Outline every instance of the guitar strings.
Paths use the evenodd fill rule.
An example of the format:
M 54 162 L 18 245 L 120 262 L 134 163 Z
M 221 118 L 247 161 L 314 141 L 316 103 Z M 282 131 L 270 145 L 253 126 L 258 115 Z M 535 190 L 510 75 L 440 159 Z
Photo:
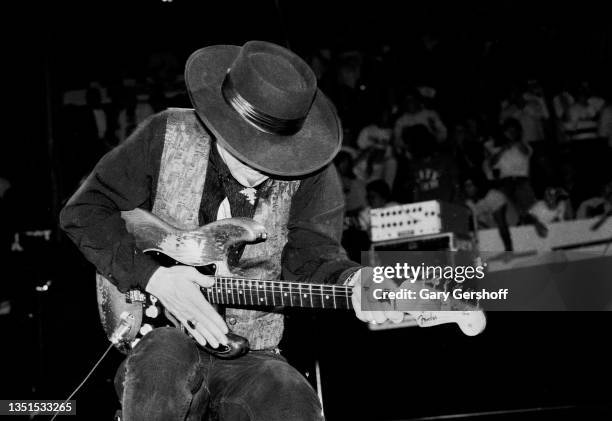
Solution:
M 350 296 L 353 294 L 346 291 L 324 290 L 312 291 L 311 293 L 310 289 L 286 288 L 275 288 L 274 290 L 270 288 L 258 288 L 254 286 L 220 285 L 216 285 L 214 286 L 203 289 L 208 290 L 219 290 L 240 291 L 244 290 L 253 291 L 259 291 L 270 294 L 281 293 L 296 294 L 306 294 L 316 296 Z
M 216 285 L 208 288 L 204 288 L 209 298 L 221 303 L 234 303 L 244 301 L 244 304 L 253 303 L 255 297 L 258 303 L 264 300 L 268 306 L 268 295 L 272 292 L 272 297 L 273 305 L 276 305 L 276 292 L 280 295 L 279 300 L 281 305 L 286 305 L 284 298 L 288 296 L 289 305 L 292 306 L 294 297 L 297 305 L 297 297 L 299 294 L 299 300 L 300 306 L 303 306 L 303 299 L 302 295 L 306 295 L 306 301 L 310 297 L 311 305 L 313 305 L 312 298 L 314 297 L 325 297 L 328 299 L 333 298 L 333 307 L 338 307 L 336 299 L 345 300 L 348 308 L 351 304 L 348 300 L 350 296 L 347 292 L 350 287 L 338 285 L 337 286 L 331 285 L 326 288 L 332 288 L 325 293 L 324 284 L 315 284 L 295 283 L 279 281 L 260 281 L 237 278 L 221 277 L 216 277 Z M 311 290 L 313 285 L 319 288 L 319 292 Z M 300 287 L 308 284 L 306 293 Z M 259 297 L 260 291 L 264 293 L 264 298 Z M 324 299 L 320 298 L 320 302 L 324 307 Z M 288 288 L 284 285 L 290 284 Z
M 216 282 L 215 285 L 204 289 L 219 289 L 240 290 L 261 291 L 265 293 L 283 293 L 300 294 L 307 293 L 310 295 L 321 295 L 350 296 L 352 293 L 352 287 L 342 286 L 323 286 L 323 284 L 310 284 L 302 283 L 300 284 L 287 282 L 292 285 L 288 287 L 280 284 L 276 284 L 276 281 L 249 281 L 247 280 L 237 284 L 234 277 L 229 281 Z M 264 285 L 264 282 L 269 283 Z M 270 283 L 274 282 L 275 284 Z
M 302 286 L 306 288 L 315 287 L 322 287 L 336 289 L 352 289 L 352 286 L 340 285 L 326 284 L 308 283 L 300 282 L 268 280 L 259 280 L 244 278 L 226 277 L 222 277 L 214 276 L 216 282 L 220 281 L 225 282 L 235 282 L 268 284 L 269 285 L 273 284 L 284 285 L 291 285 Z

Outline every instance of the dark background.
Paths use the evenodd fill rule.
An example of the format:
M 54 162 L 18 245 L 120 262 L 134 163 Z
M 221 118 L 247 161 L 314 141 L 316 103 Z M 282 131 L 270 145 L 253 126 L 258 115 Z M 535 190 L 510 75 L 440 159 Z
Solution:
M 320 47 L 341 50 L 357 49 L 374 54 L 387 44 L 392 48 L 394 80 L 427 83 L 429 76 L 416 70 L 420 62 L 417 44 L 420 35 L 429 32 L 444 39 L 440 60 L 436 64 L 436 82 L 454 99 L 447 102 L 453 107 L 464 107 L 475 101 L 486 102 L 506 89 L 520 79 L 537 78 L 555 89 L 568 80 L 588 79 L 600 92 L 609 93 L 612 68 L 612 31 L 605 7 L 597 2 L 563 3 L 552 4 L 526 1 L 495 1 L 448 2 L 437 0 L 414 4 L 392 1 L 367 2 L 314 0 L 309 2 L 272 0 L 218 2 L 178 0 L 167 3 L 160 0 L 94 1 L 84 2 L 68 1 L 12 4 L 4 17 L 12 24 L 3 26 L 4 52 L 4 102 L 12 112 L 5 136 L 0 164 L 3 172 L 24 184 L 38 200 L 51 206 L 53 195 L 69 196 L 70 191 L 62 191 L 61 181 L 55 190 L 50 185 L 51 166 L 57 165 L 57 116 L 63 92 L 72 89 L 84 89 L 91 80 L 106 84 L 141 74 L 152 54 L 170 53 L 176 58 L 179 74 L 186 59 L 195 49 L 216 43 L 241 44 L 251 39 L 261 39 L 287 45 L 306 58 Z M 476 60 L 487 42 L 492 45 L 485 61 Z M 49 154 L 56 155 L 54 165 L 49 161 Z
M 609 11 L 596 3 L 476 2 L 391 2 L 306 1 L 194 2 L 176 0 L 171 3 L 140 1 L 107 1 L 24 3 L 5 13 L 4 42 L 4 106 L 12 112 L 5 122 L 0 167 L 23 191 L 21 222 L 29 229 L 56 228 L 56 212 L 61 201 L 71 193 L 52 174 L 56 173 L 54 118 L 64 90 L 79 88 L 93 80 L 110 81 L 137 73 L 153 52 L 173 51 L 181 67 L 190 51 L 215 43 L 241 44 L 252 38 L 284 43 L 305 56 L 319 47 L 376 49 L 383 43 L 408 47 L 425 30 L 437 30 L 451 40 L 443 67 L 448 85 L 456 88 L 460 98 L 475 71 L 493 88 L 501 90 L 515 77 L 542 77 L 554 84 L 569 76 L 587 76 L 609 85 L 611 48 Z M 551 418 L 602 419 L 605 408 L 610 411 L 612 373 L 610 342 L 611 313 L 493 313 L 486 331 L 475 338 L 464 337 L 454 325 L 428 329 L 408 328 L 372 333 L 350 315 L 292 315 L 285 345 L 291 361 L 310 373 L 315 356 L 321 360 L 324 398 L 328 419 L 402 419 L 452 413 L 557 406 L 579 407 L 561 412 L 546 412 Z M 34 241 L 17 261 L 13 261 L 1 279 L 22 292 L 11 315 L 0 320 L 1 352 L 0 398 L 6 399 L 42 398 L 63 400 L 81 380 L 107 345 L 97 318 L 93 270 L 70 244 L 60 240 L 49 243 Z M 77 396 L 79 419 L 110 419 L 118 405 L 110 381 L 121 356 L 114 350 Z M 472 67 L 470 58 L 484 39 L 495 41 L 498 48 L 486 67 Z M 49 293 L 33 293 L 34 286 L 49 278 L 54 281 Z M 411 69 L 411 57 L 399 57 L 396 69 Z M 495 419 L 528 419 L 526 414 Z

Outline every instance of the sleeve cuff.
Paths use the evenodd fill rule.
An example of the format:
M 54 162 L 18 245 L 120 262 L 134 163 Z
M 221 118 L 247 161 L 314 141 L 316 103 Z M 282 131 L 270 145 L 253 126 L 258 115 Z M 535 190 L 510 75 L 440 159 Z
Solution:
M 137 286 L 143 291 L 145 291 L 147 286 L 150 279 L 153 275 L 160 267 L 160 265 L 150 259 L 149 262 L 144 266 L 142 273 L 137 277 L 136 282 Z

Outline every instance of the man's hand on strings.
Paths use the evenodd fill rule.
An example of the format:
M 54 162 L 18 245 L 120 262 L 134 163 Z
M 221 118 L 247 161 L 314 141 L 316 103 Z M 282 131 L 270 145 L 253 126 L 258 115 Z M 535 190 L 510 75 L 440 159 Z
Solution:
M 375 310 L 362 310 L 362 286 L 365 282 L 368 285 L 375 285 L 378 287 L 392 290 L 396 288 L 395 284 L 389 280 L 385 280 L 379 284 L 372 284 L 371 277 L 373 273 L 372 268 L 362 268 L 351 278 L 352 290 L 352 294 L 351 298 L 355 313 L 358 319 L 374 324 L 382 323 L 389 320 L 395 323 L 401 322 L 404 317 L 404 312 L 393 310 L 391 303 L 378 303 L 374 306 Z

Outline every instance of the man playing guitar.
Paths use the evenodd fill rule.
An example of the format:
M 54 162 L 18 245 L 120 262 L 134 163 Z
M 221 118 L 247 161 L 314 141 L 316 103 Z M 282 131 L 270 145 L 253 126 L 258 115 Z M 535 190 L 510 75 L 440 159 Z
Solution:
M 265 279 L 332 284 L 354 283 L 351 300 L 357 317 L 366 322 L 402 321 L 403 314 L 396 311 L 360 311 L 360 285 L 363 268 L 348 259 L 340 244 L 343 213 L 342 187 L 331 162 L 340 147 L 342 129 L 333 106 L 317 87 L 314 73 L 298 56 L 279 46 L 267 42 L 251 41 L 242 46 L 220 45 L 199 49 L 189 58 L 184 75 L 194 110 L 170 109 L 148 119 L 123 143 L 104 157 L 61 212 L 61 226 L 98 270 L 122 292 L 138 288 L 157 298 L 194 339 L 175 328 L 158 328 L 145 335 L 118 369 L 116 384 L 125 420 L 200 420 L 204 415 L 223 420 L 322 420 L 321 404 L 308 382 L 279 355 L 277 347 L 283 331 L 283 316 L 278 312 L 234 308 L 216 309 L 199 290 L 213 285 L 213 280 L 190 266 L 163 267 L 138 248 L 120 213 L 138 208 L 148 211 L 173 226 L 188 230 L 229 217 L 253 218 L 267 229 L 264 242 L 231 248 L 227 262 Z M 247 338 L 253 351 L 235 360 L 221 360 L 197 347 L 226 345 L 230 331 Z

